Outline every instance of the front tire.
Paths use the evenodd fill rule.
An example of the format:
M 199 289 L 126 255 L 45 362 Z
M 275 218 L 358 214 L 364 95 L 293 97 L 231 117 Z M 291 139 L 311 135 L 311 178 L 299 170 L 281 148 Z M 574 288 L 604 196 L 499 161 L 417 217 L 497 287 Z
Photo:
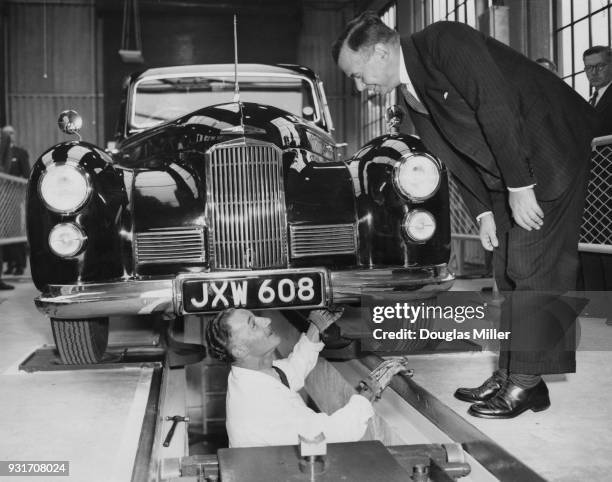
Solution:
M 107 346 L 108 340 L 108 318 L 96 318 L 81 320 L 73 320 L 57 319 L 51 318 L 51 325 L 56 346 L 62 363 L 69 365 L 73 365 L 96 364 L 101 362 Z

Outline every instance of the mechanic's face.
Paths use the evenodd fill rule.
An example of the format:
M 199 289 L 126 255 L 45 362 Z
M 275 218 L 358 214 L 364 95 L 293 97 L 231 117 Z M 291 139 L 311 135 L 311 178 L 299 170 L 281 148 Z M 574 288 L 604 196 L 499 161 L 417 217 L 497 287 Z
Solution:
M 231 332 L 231 346 L 244 348 L 249 355 L 256 357 L 266 355 L 275 349 L 280 344 L 280 338 L 271 327 L 271 321 L 269 318 L 257 316 L 245 309 L 237 309 L 231 315 L 228 322 Z
M 584 57 L 585 70 L 588 80 L 592 87 L 597 88 L 603 87 L 611 81 L 612 81 L 612 67 L 606 59 L 606 55 L 603 53 L 598 53 L 590 55 Z
M 362 91 L 367 89 L 371 93 L 375 93 L 386 94 L 399 85 L 399 67 L 388 45 L 379 43 L 371 47 L 364 47 L 355 52 L 345 44 L 341 48 L 338 60 L 338 65 L 343 72 L 349 77 L 354 80 L 357 90 Z

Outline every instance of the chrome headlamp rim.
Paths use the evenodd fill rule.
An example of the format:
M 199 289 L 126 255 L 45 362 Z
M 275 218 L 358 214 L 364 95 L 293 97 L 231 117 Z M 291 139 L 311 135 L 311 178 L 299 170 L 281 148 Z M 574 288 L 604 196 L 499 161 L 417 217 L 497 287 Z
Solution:
M 83 230 L 80 226 L 73 222 L 68 222 L 64 223 L 59 223 L 54 226 L 50 231 L 47 240 L 48 245 L 53 254 L 59 257 L 64 258 L 70 258 L 76 256 L 82 252 L 84 247 L 87 240 L 87 236 Z M 78 247 L 69 253 L 61 253 L 54 249 L 52 241 L 52 237 L 54 233 L 58 229 L 68 227 L 74 229 L 79 237 L 79 243 Z
M 55 163 L 48 165 L 40 177 L 37 184 L 37 191 L 39 196 L 46 208 L 55 213 L 66 215 L 75 213 L 83 207 L 90 199 L 93 191 L 92 183 L 89 174 L 77 163 L 76 163 L 69 160 L 65 162 Z M 68 166 L 78 172 L 85 182 L 85 194 L 80 202 L 75 206 L 70 209 L 59 209 L 56 207 L 49 204 L 42 192 L 42 185 L 45 178 L 56 169 Z
M 410 240 L 416 243 L 425 243 L 434 237 L 437 227 L 437 223 L 433 214 L 425 209 L 414 209 L 407 211 L 402 221 L 402 225 L 404 233 L 408 236 Z M 419 214 L 424 214 L 429 217 L 434 227 L 429 236 L 425 238 L 418 238 L 418 239 L 413 236 L 408 228 L 410 219 Z
M 435 195 L 439 190 L 442 183 L 442 167 L 438 159 L 428 153 L 419 151 L 412 151 L 403 155 L 395 162 L 393 170 L 393 183 L 399 194 L 409 201 L 416 202 L 421 202 L 429 199 Z M 424 196 L 415 196 L 404 191 L 399 179 L 400 171 L 403 164 L 413 157 L 423 157 L 431 161 L 438 171 L 438 177 L 437 182 L 433 190 L 428 194 Z

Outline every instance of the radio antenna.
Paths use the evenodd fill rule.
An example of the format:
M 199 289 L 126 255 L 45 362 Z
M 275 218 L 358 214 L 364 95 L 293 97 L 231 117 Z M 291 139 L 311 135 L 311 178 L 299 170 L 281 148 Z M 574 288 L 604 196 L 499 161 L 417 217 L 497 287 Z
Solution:
M 238 15 L 234 14 L 234 64 L 235 82 L 234 95 L 233 102 L 239 102 L 240 94 L 239 90 L 238 75 L 238 56 L 237 33 L 237 16 Z

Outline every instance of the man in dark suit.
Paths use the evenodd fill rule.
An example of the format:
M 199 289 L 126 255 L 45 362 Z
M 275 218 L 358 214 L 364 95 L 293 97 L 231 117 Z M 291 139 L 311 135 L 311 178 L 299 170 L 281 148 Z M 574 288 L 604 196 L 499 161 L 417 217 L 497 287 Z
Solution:
M 0 153 L 1 171 L 13 176 L 25 178 L 29 177 L 30 171 L 29 156 L 26 150 L 16 145 L 16 131 L 12 126 L 8 125 L 1 129 Z M 4 256 L 8 266 L 4 274 L 14 274 L 19 275 L 23 274 L 26 263 L 26 247 L 25 243 L 18 243 L 5 246 L 4 251 Z
M 596 110 L 599 120 L 599 127 L 597 131 L 597 136 L 603 136 L 612 135 L 612 87 L 612 49 L 606 46 L 597 45 L 587 49 L 583 54 L 585 72 L 592 90 L 589 102 Z M 612 255 L 599 253 L 581 252 L 581 258 L 583 278 L 583 286 L 585 290 L 594 291 L 612 291 Z
M 404 39 L 383 24 L 374 12 L 366 12 L 350 23 L 334 45 L 332 53 L 340 68 L 355 81 L 358 90 L 366 89 L 384 94 L 400 86 L 414 124 L 425 145 L 444 162 L 458 181 L 464 200 L 479 223 L 481 241 L 485 249 L 494 251 L 494 270 L 499 288 L 508 292 L 502 308 L 502 329 L 512 331 L 511 340 L 502 346 L 498 370 L 478 388 L 458 388 L 455 397 L 472 403 L 468 413 L 482 418 L 512 418 L 528 410 L 545 410 L 550 404 L 548 391 L 541 374 L 575 372 L 575 351 L 567 337 L 573 327 L 576 311 L 560 294 L 575 289 L 579 264 L 577 247 L 595 119 L 592 107 L 557 76 L 505 45 L 463 24 L 451 22 L 438 22 Z
M 609 88 L 612 81 L 612 49 L 604 46 L 594 46 L 583 52 L 583 59 L 585 68 L 585 72 L 592 89 L 592 93 L 589 102 L 594 107 L 599 117 L 600 123 L 596 136 L 612 135 L 612 89 Z

